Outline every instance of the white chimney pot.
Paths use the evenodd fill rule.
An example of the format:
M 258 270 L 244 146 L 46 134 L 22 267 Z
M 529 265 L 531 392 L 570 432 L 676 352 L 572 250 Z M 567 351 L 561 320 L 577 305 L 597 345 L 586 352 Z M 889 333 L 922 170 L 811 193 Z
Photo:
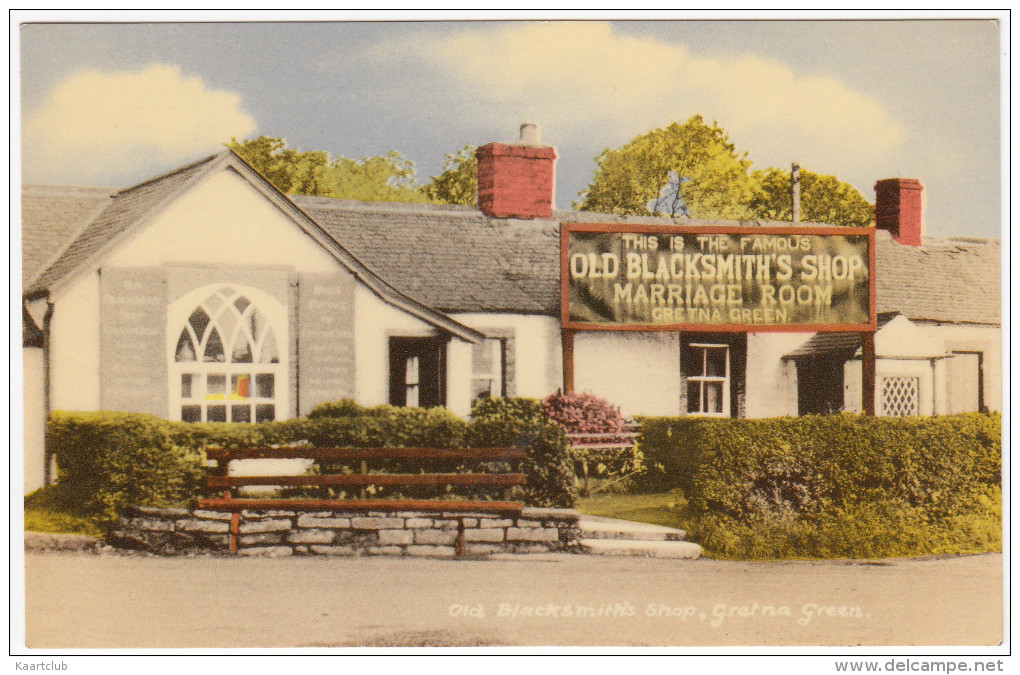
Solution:
M 520 144 L 522 145 L 536 147 L 541 146 L 541 139 L 539 125 L 532 123 L 523 123 L 520 127 Z

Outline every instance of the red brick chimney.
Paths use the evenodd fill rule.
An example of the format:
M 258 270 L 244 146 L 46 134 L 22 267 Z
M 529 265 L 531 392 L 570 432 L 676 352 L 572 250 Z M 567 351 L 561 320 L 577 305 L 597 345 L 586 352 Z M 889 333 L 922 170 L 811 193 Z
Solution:
M 920 246 L 923 228 L 922 197 L 923 186 L 918 179 L 892 178 L 877 181 L 875 185 L 876 198 L 875 211 L 877 228 L 889 231 L 895 241 L 903 245 Z
M 552 215 L 556 152 L 554 148 L 541 143 L 538 125 L 527 123 L 521 125 L 519 142 L 514 144 L 489 143 L 476 149 L 478 189 L 478 206 L 485 215 L 496 218 L 535 219 L 549 219 Z

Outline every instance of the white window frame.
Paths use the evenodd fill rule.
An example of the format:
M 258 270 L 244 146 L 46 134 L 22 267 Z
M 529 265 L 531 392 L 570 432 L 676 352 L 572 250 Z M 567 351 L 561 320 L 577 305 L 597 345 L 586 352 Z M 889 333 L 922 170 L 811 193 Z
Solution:
M 407 358 L 405 366 L 405 407 L 419 407 L 420 380 L 420 357 L 417 355 L 412 355 Z
M 698 411 L 690 411 L 690 397 L 688 392 L 688 415 L 711 417 L 730 417 L 731 413 L 730 397 L 731 373 L 730 344 L 722 343 L 687 343 L 683 348 L 700 350 L 701 360 L 700 374 L 686 374 L 687 383 L 694 382 L 699 383 Z M 709 382 L 722 382 L 722 412 L 711 412 L 703 410 L 704 406 L 704 385 Z M 709 349 L 725 349 L 725 374 L 721 376 L 713 376 L 707 375 L 707 357 Z
M 183 420 L 183 406 L 200 406 L 200 422 L 208 421 L 209 406 L 226 405 L 226 420 L 231 421 L 232 405 L 250 405 L 250 422 L 256 422 L 257 405 L 274 405 L 273 420 L 289 418 L 289 335 L 286 309 L 283 304 L 263 291 L 236 283 L 217 283 L 192 290 L 172 303 L 167 311 L 167 346 L 169 419 Z M 176 351 L 179 338 L 193 312 L 207 301 L 214 294 L 225 288 L 232 289 L 239 296 L 243 296 L 264 316 L 276 342 L 278 360 L 275 364 L 257 362 L 258 354 L 253 354 L 253 363 L 234 363 L 229 361 L 232 336 L 221 337 L 224 342 L 225 358 L 224 362 L 207 362 L 202 360 L 202 354 L 196 354 L 196 361 L 176 362 Z M 249 375 L 249 396 L 244 399 L 231 399 L 231 389 L 234 375 Z M 214 399 L 207 395 L 208 377 L 223 374 L 226 379 L 226 389 L 222 399 Z M 273 398 L 257 397 L 257 375 L 273 374 Z M 182 375 L 192 374 L 192 398 L 184 398 L 182 394 Z M 216 316 L 211 316 L 210 321 L 215 322 Z

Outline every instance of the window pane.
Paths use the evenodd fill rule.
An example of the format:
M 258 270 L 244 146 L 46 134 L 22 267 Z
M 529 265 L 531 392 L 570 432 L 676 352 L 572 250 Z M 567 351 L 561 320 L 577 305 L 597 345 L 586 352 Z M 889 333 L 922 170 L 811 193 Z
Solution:
M 175 362 L 192 362 L 196 360 L 196 352 L 191 337 L 186 327 L 180 335 L 175 352 Z
M 231 344 L 236 345 L 238 339 L 235 333 L 239 323 L 239 317 L 230 309 L 228 309 L 215 316 L 215 324 L 221 335 L 224 336 L 229 340 L 234 336 Z
M 256 407 L 256 421 L 257 423 L 273 421 L 275 418 L 275 404 L 259 404 L 254 407 Z
M 473 371 L 477 374 L 489 374 L 493 372 L 493 340 L 487 339 L 480 343 L 473 345 Z
M 722 377 L 726 376 L 726 366 L 727 348 L 706 348 L 706 352 L 705 375 L 709 376 Z
M 247 325 L 250 331 L 253 341 L 257 342 L 270 328 L 269 320 L 265 313 L 261 311 L 257 308 L 253 308 L 248 317 Z
M 181 420 L 187 422 L 201 422 L 201 407 L 197 405 L 186 405 L 181 407 Z
M 493 380 L 489 379 L 474 379 L 472 382 L 473 401 L 482 398 L 486 398 L 498 396 L 498 392 L 493 391 L 494 385 Z
M 259 362 L 264 363 L 280 363 L 279 352 L 275 338 L 274 332 L 270 329 L 264 340 L 260 357 Z
M 231 407 L 231 422 L 242 422 L 251 423 L 251 407 L 247 405 L 235 405 Z
M 216 375 L 207 375 L 207 391 L 206 400 L 222 400 L 226 393 L 226 377 L 223 373 Z
M 212 405 L 207 407 L 207 421 L 212 422 L 226 422 L 226 405 Z
M 247 399 L 250 395 L 250 375 L 245 374 L 243 375 L 231 375 L 231 399 Z
M 196 336 L 201 340 L 210 321 L 210 319 L 206 312 L 200 307 L 195 310 L 190 317 L 189 321 Z
M 182 374 L 181 379 L 181 397 L 185 399 L 189 399 L 193 397 L 193 374 Z
M 214 294 L 207 299 L 203 304 L 211 314 L 216 314 L 219 309 L 223 306 L 224 300 L 219 294 Z
M 703 412 L 712 413 L 723 413 L 723 382 L 712 381 L 703 383 L 704 397 L 705 399 Z
M 688 380 L 688 389 L 687 402 L 688 412 L 693 413 L 702 412 L 701 407 L 701 382 L 697 380 Z
M 239 296 L 234 302 L 234 305 L 237 310 L 239 314 L 243 314 L 245 310 L 251 304 L 249 300 L 243 296 Z
M 256 396 L 260 398 L 273 398 L 275 391 L 275 375 L 271 374 L 256 374 Z
M 231 361 L 235 363 L 252 363 L 253 361 L 251 346 L 243 332 L 239 331 L 234 337 L 234 342 L 232 352 Z
M 213 328 L 207 342 L 204 357 L 204 362 L 222 362 L 225 360 L 223 343 L 217 330 Z

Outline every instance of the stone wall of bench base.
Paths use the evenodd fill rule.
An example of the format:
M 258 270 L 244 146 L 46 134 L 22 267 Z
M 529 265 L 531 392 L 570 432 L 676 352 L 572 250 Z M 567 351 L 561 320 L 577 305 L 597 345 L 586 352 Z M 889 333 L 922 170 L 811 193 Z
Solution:
M 294 555 L 394 555 L 454 557 L 461 520 L 463 524 L 463 551 L 466 556 L 476 556 L 497 553 L 523 553 L 579 550 L 579 512 L 569 509 L 524 508 L 520 515 L 477 512 L 464 513 L 413 511 L 389 512 L 344 512 L 244 511 L 239 515 L 238 554 L 279 556 Z M 126 510 L 108 536 L 109 543 L 118 547 L 171 555 L 205 552 L 228 552 L 231 513 L 168 508 L 134 507 Z

